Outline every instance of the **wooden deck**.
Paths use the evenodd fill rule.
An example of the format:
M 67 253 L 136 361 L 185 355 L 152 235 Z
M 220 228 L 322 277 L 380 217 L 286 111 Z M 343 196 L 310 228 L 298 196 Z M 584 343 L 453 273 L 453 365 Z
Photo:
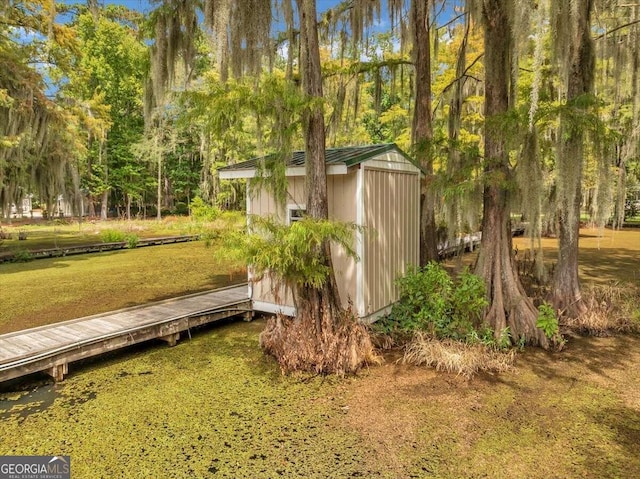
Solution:
M 139 238 L 135 246 L 131 246 L 126 241 L 91 244 L 83 245 L 74 245 L 52 248 L 27 250 L 31 259 L 40 259 L 60 257 L 82 254 L 103 252 L 133 248 L 189 242 L 200 240 L 200 235 L 180 235 L 178 236 L 171 236 L 147 238 Z M 13 261 L 17 254 L 10 252 L 4 252 L 0 254 L 0 263 Z
M 62 380 L 67 373 L 69 363 L 158 337 L 173 346 L 179 340 L 181 332 L 190 332 L 190 328 L 233 316 L 242 315 L 248 320 L 252 314 L 247 285 L 243 284 L 125 309 L 71 320 L 45 326 L 0 335 L 0 382 L 44 370 L 57 380 Z

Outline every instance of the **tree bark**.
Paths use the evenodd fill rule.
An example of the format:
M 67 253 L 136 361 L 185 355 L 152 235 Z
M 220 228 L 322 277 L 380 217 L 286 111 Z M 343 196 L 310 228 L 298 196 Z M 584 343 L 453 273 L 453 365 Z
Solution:
M 551 296 L 554 307 L 567 315 L 575 317 L 583 313 L 586 307 L 582 301 L 578 271 L 579 233 L 581 202 L 581 189 L 584 149 L 584 135 L 581 127 L 565 117 L 561 117 L 558 162 L 560 189 L 558 216 L 558 234 L 559 250 L 558 259 Z M 567 104 L 575 103 L 576 99 L 592 91 L 595 61 L 590 29 L 590 18 L 592 7 L 592 0 L 576 0 L 580 3 L 577 9 L 577 17 L 572 20 L 577 23 L 574 27 L 575 34 L 569 50 L 570 66 L 566 81 Z
M 156 214 L 156 220 L 161 222 L 162 216 L 161 212 L 162 208 L 162 154 L 159 143 L 159 138 L 160 132 L 158 131 L 154 133 L 156 135 L 154 139 L 157 157 L 157 200 L 156 205 L 157 209 Z M 160 130 L 160 128 L 157 129 Z
M 504 131 L 498 124 L 499 117 L 509 110 L 509 80 L 511 36 L 507 7 L 503 0 L 483 0 L 482 17 L 485 29 L 485 157 L 484 209 L 481 246 L 475 272 L 485 280 L 489 305 L 484 319 L 494 330 L 497 338 L 507 326 L 513 342 L 522 341 L 547 348 L 550 342 L 540 329 L 536 327 L 537 310 L 524 291 L 513 262 L 512 251 L 512 238 L 510 224 L 509 194 L 510 169 Z
M 429 0 L 411 0 L 411 22 L 413 26 L 413 56 L 416 78 L 414 115 L 412 125 L 412 142 L 415 156 L 418 163 L 421 167 L 424 175 L 421 182 L 420 256 L 420 264 L 423 266 L 430 261 L 438 261 L 437 240 L 435 218 L 435 193 L 433 189 L 433 173 L 432 144 L 433 134 L 431 109 L 431 68 L 429 18 Z
M 103 138 L 100 143 L 99 148 L 99 162 L 103 165 L 104 175 L 104 182 L 106 186 L 108 184 L 109 172 L 106 155 L 103 152 L 105 148 L 106 142 L 106 138 Z M 108 218 L 108 204 L 109 192 L 110 188 L 106 187 L 102 193 L 101 206 L 101 220 L 105 222 Z
M 325 126 L 322 108 L 319 101 L 323 96 L 321 69 L 316 14 L 316 0 L 297 0 L 300 20 L 301 61 L 302 85 L 304 91 L 311 103 L 304 113 L 303 124 L 305 139 L 307 207 L 307 213 L 311 218 L 328 219 L 327 180 L 325 158 Z M 316 334 L 320 335 L 331 326 L 325 322 L 337 317 L 341 309 L 339 295 L 331 262 L 330 244 L 324 243 L 318 252 L 322 257 L 325 264 L 330 267 L 329 277 L 322 288 L 301 287 L 298 293 L 298 303 L 297 307 L 299 314 L 309 315 L 315 322 Z
M 461 160 L 461 152 L 458 144 L 460 135 L 463 99 L 463 87 L 465 83 L 464 75 L 466 67 L 466 57 L 467 47 L 471 23 L 467 15 L 465 22 L 465 31 L 458 51 L 456 65 L 456 76 L 457 80 L 453 86 L 453 92 L 449 104 L 448 127 L 448 137 L 449 143 L 447 163 L 447 175 L 454 180 L 454 185 L 459 181 L 460 173 L 463 167 Z M 461 219 L 461 195 L 455 194 L 449 198 L 445 205 L 445 210 L 447 230 L 447 235 L 449 238 L 459 235 L 462 231 L 463 227 Z
M 106 220 L 108 219 L 108 207 L 109 189 L 105 189 L 102 193 L 101 202 L 101 220 L 105 221 Z
M 95 207 L 95 200 L 93 195 L 89 193 L 88 200 L 88 216 L 92 218 L 96 216 Z
M 131 195 L 128 193 L 126 193 L 126 217 L 129 222 L 131 219 L 131 202 L 132 204 Z

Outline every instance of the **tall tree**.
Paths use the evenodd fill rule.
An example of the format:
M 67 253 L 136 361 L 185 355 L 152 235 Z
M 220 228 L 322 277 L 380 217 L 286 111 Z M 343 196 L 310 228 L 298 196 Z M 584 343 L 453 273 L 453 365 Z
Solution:
M 91 203 L 95 197 L 100 197 L 101 208 L 100 215 L 103 220 L 107 218 L 109 200 L 112 196 L 119 202 L 130 204 L 132 192 L 142 188 L 144 167 L 137 160 L 130 147 L 140 140 L 143 132 L 143 80 L 147 66 L 147 52 L 145 46 L 138 40 L 136 31 L 126 23 L 108 18 L 106 11 L 96 10 L 93 14 L 89 12 L 81 13 L 76 20 L 80 43 L 74 71 L 69 75 L 69 83 L 61 90 L 67 97 L 87 106 L 94 117 L 103 116 L 104 124 L 100 132 L 92 139 L 96 144 L 88 156 L 88 178 L 86 182 Z M 101 112 L 96 111 L 92 103 L 100 102 Z M 137 186 L 134 177 L 139 180 Z
M 57 3 L 43 0 L 27 0 L 19 2 L 0 2 L 0 205 L 3 215 L 7 214 L 12 203 L 18 204 L 27 193 L 34 193 L 51 209 L 59 194 L 69 199 L 75 196 L 78 160 L 84 151 L 78 140 L 83 133 L 81 114 L 74 107 L 63 103 L 59 104 L 48 97 L 49 89 L 55 89 L 54 79 L 61 77 L 56 72 L 68 72 L 70 51 L 75 48 L 75 34 L 70 27 L 56 23 Z
M 279 319 L 269 324 L 262 336 L 265 349 L 278 357 L 282 364 L 290 360 L 292 356 L 299 355 L 301 367 L 319 372 L 348 371 L 360 367 L 366 358 L 346 361 L 351 365 L 345 370 L 343 358 L 355 348 L 336 348 L 335 338 L 345 330 L 343 321 L 347 318 L 342 308 L 331 263 L 330 244 L 325 240 L 316 250 L 317 261 L 327 266 L 328 276 L 321 286 L 306 283 L 299 286 L 297 310 L 298 316 L 296 323 L 282 323 Z M 302 116 L 304 127 L 306 166 L 307 213 L 312 219 L 321 220 L 328 218 L 328 207 L 325 153 L 325 128 L 316 0 L 297 0 L 299 39 L 300 51 L 298 65 L 305 102 Z M 226 69 L 230 65 L 234 76 L 260 73 L 263 58 L 268 58 L 273 54 L 269 37 L 270 23 L 265 18 L 271 19 L 271 0 L 246 0 L 239 2 L 205 2 L 205 20 L 212 29 L 217 45 L 219 68 Z M 154 89 L 164 89 L 167 84 L 162 77 L 170 79 L 173 62 L 165 61 L 176 44 L 174 29 L 156 23 L 155 71 L 162 72 L 154 78 Z M 158 22 L 162 20 L 162 12 L 166 12 L 177 3 L 178 13 L 194 2 L 165 0 Z M 314 353 L 308 358 L 306 352 L 296 350 L 296 343 L 289 340 L 298 334 Z M 285 0 L 283 9 L 290 14 L 293 10 L 290 0 Z M 361 326 L 352 321 L 350 327 L 360 331 Z M 347 332 L 348 341 L 355 336 Z M 357 337 L 368 341 L 364 334 Z M 154 98 L 162 94 L 154 91 Z M 220 77 L 227 78 L 224 70 Z M 285 153 L 290 150 L 283 144 Z M 288 28 L 293 29 L 294 25 L 289 23 Z M 172 18 L 166 22 L 176 23 Z M 285 15 L 292 21 L 292 15 Z M 286 330 L 293 330 L 293 336 Z M 170 73 L 164 70 L 167 65 Z
M 536 327 L 537 310 L 526 294 L 516 271 L 512 254 L 512 240 L 510 214 L 511 173 L 506 142 L 506 133 L 503 126 L 504 118 L 510 107 L 510 77 L 513 41 L 513 20 L 511 16 L 514 6 L 511 0 L 482 0 L 478 5 L 484 30 L 485 52 L 484 56 L 485 72 L 485 93 L 484 190 L 482 232 L 481 246 L 475 270 L 485 281 L 490 306 L 484 318 L 498 335 L 508 327 L 513 341 L 523 340 L 546 348 L 550 344 L 542 331 Z
M 303 113 L 303 129 L 305 140 L 307 206 L 307 214 L 314 219 L 328 219 L 328 203 L 325 155 L 325 126 L 323 110 L 320 102 L 323 98 L 322 77 L 317 21 L 316 0 L 297 0 L 300 31 L 300 70 L 303 91 L 310 103 Z M 332 323 L 341 313 L 340 299 L 331 262 L 330 244 L 326 241 L 318 252 L 324 264 L 329 267 L 329 275 L 322 289 L 309 286 L 303 287 L 299 294 L 299 302 L 298 307 L 300 315 L 308 315 L 315 322 L 318 339 L 331 332 Z
M 586 310 L 581 297 L 578 269 L 579 233 L 584 152 L 584 132 L 580 121 L 576 118 L 583 111 L 593 88 L 595 62 L 590 19 L 594 0 L 575 0 L 571 2 L 552 2 L 556 9 L 555 16 L 561 75 L 569 111 L 561 114 L 557 164 L 559 185 L 558 226 L 559 255 L 552 290 L 552 299 L 555 307 L 571 316 L 577 316 Z
M 431 1 L 426 0 L 412 0 L 410 8 L 411 27 L 413 34 L 413 59 L 415 71 L 415 102 L 412 125 L 412 137 L 413 149 L 416 160 L 423 170 L 423 175 L 421 191 L 420 252 L 420 262 L 423 266 L 430 261 L 437 261 L 438 257 L 435 213 L 435 192 L 433 183 L 434 177 L 432 139 L 433 141 L 432 111 L 431 64 L 430 17 L 429 13 Z

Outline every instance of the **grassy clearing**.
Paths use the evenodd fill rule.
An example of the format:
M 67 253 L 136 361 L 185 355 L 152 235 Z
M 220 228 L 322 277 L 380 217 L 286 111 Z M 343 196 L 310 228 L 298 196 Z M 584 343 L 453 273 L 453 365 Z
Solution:
M 586 284 L 592 283 L 603 284 L 613 281 L 628 282 L 640 286 L 640 269 L 639 265 L 640 245 L 640 228 L 628 228 L 623 230 L 601 229 L 581 229 L 579 243 L 580 247 L 579 264 L 580 279 Z M 557 238 L 543 238 L 542 243 L 544 259 L 546 264 L 551 265 L 557 262 Z M 513 240 L 514 248 L 518 248 L 518 255 L 524 256 L 530 246 L 530 240 L 524 237 L 518 237 Z
M 125 221 L 121 220 L 70 222 L 57 220 L 47 221 L 43 220 L 0 225 L 3 233 L 11 238 L 0 242 L 0 252 L 13 252 L 24 250 L 44 249 L 102 243 L 105 237 L 105 233 L 112 231 L 121 232 L 126 235 L 135 235 L 140 238 L 202 234 L 210 231 L 236 227 L 245 221 L 244 216 L 237 212 L 227 212 L 221 214 L 219 218 L 211 222 L 203 222 L 195 221 L 187 217 L 168 217 L 159 222 L 154 220 L 139 220 Z M 21 233 L 26 236 L 25 240 L 18 239 Z
M 0 454 L 70 454 L 74 478 L 104 477 L 349 478 L 429 478 L 489 477 L 494 478 L 602 477 L 637 478 L 640 472 L 640 337 L 581 338 L 568 350 L 553 354 L 535 350 L 526 352 L 518 361 L 517 370 L 496 375 L 481 374 L 469 382 L 458 376 L 399 364 L 389 355 L 386 364 L 345 380 L 282 376 L 276 363 L 261 354 L 257 338 L 264 322 L 227 324 L 206 330 L 172 348 L 157 344 L 89 364 L 61 384 L 28 391 L 0 394 Z
M 2 297 L 2 307 L 0 311 L 0 333 L 38 326 L 64 320 L 108 311 L 184 294 L 202 291 L 247 280 L 243 265 L 230 262 L 216 255 L 214 248 L 206 248 L 204 242 L 194 242 L 168 245 L 129 250 L 37 260 L 27 263 L 12 263 L 0 264 L 0 290 Z
M 598 285 L 607 285 L 613 283 L 628 283 L 640 287 L 640 228 L 628 228 L 620 230 L 582 228 L 580 232 L 579 274 L 583 286 Z M 557 260 L 557 253 L 558 247 L 556 238 L 542 238 L 541 242 L 544 262 L 549 271 L 553 271 Z M 472 253 L 450 259 L 443 264 L 451 272 L 461 272 L 465 267 L 473 267 L 478 253 Z M 529 262 L 533 256 L 531 249 L 531 240 L 525 237 L 514 237 L 513 242 L 513 247 L 517 252 L 518 261 Z

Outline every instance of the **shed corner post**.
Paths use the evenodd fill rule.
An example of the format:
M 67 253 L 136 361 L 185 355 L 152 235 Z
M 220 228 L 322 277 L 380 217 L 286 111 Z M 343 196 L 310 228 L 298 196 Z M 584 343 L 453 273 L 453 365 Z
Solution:
M 363 319 L 366 314 L 365 307 L 364 289 L 365 269 L 365 249 L 364 245 L 365 237 L 365 232 L 363 229 L 365 226 L 365 212 L 364 169 L 362 163 L 357 168 L 356 177 L 356 224 L 359 228 L 356 233 L 356 252 L 359 259 L 356 263 L 356 308 L 358 316 Z

